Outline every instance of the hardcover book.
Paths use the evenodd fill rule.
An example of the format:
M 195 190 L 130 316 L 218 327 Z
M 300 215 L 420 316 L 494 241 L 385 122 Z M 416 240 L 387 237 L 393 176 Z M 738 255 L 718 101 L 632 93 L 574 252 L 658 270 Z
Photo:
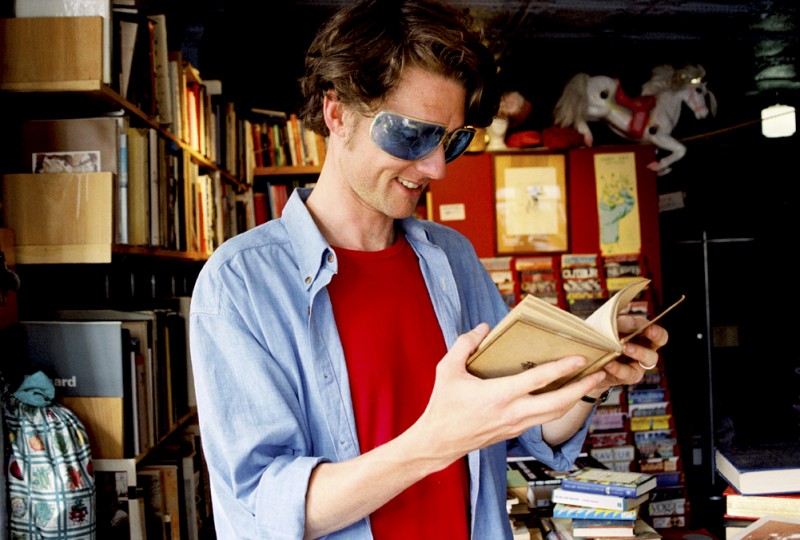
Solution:
M 718 448 L 715 453 L 716 469 L 721 476 L 740 493 L 747 495 L 799 492 L 800 488 L 800 441 L 724 448 Z
M 729 485 L 723 492 L 727 515 L 743 518 L 757 518 L 769 515 L 781 517 L 787 517 L 800 518 L 800 492 L 794 493 L 763 495 L 742 495 Z
M 655 488 L 657 484 L 657 477 L 652 474 L 633 472 L 623 472 L 591 467 L 587 467 L 571 473 L 562 479 L 561 485 L 562 489 L 628 497 L 637 497 Z
M 638 515 L 638 507 L 627 510 L 616 510 L 584 506 L 572 505 L 561 503 L 557 503 L 553 506 L 552 513 L 553 517 L 560 518 L 570 518 L 575 520 L 582 519 L 599 519 L 611 521 L 620 521 L 635 520 Z
M 607 301 L 589 317 L 584 320 L 545 301 L 529 294 L 495 326 L 467 362 L 467 369 L 472 373 L 483 378 L 499 377 L 518 373 L 544 363 L 571 355 L 583 355 L 589 360 L 588 365 L 576 374 L 566 375 L 536 392 L 546 392 L 600 370 L 606 364 L 621 355 L 625 343 L 637 335 L 682 301 L 683 297 L 639 330 L 620 339 L 617 328 L 617 316 L 624 306 L 648 286 L 650 280 L 643 279 L 630 284 Z
M 644 493 L 637 497 L 626 497 L 568 490 L 559 487 L 554 489 L 551 496 L 551 500 L 555 503 L 559 503 L 575 507 L 590 507 L 589 509 L 595 511 L 607 510 L 623 512 L 636 509 L 649 499 L 649 493 Z

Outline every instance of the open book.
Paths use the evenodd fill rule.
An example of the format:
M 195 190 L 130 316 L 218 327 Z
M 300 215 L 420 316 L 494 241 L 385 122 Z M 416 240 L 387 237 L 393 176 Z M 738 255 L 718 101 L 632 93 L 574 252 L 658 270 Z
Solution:
M 482 378 L 492 378 L 514 374 L 563 357 L 575 355 L 585 356 L 589 362 L 581 371 L 560 378 L 534 393 L 550 391 L 601 369 L 606 364 L 621 355 L 625 343 L 637 335 L 683 301 L 683 296 L 639 330 L 620 339 L 617 328 L 617 315 L 650 284 L 650 280 L 643 278 L 631 283 L 616 293 L 585 320 L 529 294 L 493 328 L 467 362 L 467 369 L 471 373 Z

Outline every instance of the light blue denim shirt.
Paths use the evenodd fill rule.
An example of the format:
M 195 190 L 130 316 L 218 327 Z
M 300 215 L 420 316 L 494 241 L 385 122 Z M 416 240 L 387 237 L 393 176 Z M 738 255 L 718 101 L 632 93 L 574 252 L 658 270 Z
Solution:
M 317 463 L 345 461 L 360 455 L 345 360 L 326 287 L 337 270 L 337 256 L 320 233 L 304 204 L 310 190 L 295 190 L 281 217 L 233 238 L 217 249 L 201 271 L 192 297 L 190 339 L 199 419 L 210 476 L 216 530 L 218 539 L 299 539 L 304 535 L 305 499 L 310 474 Z M 400 224 L 418 259 L 447 346 L 482 321 L 495 325 L 508 310 L 465 236 L 436 223 L 408 218 Z M 502 443 L 469 454 L 472 539 L 487 540 L 512 538 L 506 511 L 506 444 Z M 540 428 L 533 428 L 514 441 L 527 453 L 558 469 L 568 469 L 581 448 L 589 423 L 566 444 L 554 450 L 542 441 Z M 372 539 L 367 517 L 325 538 L 332 539 Z

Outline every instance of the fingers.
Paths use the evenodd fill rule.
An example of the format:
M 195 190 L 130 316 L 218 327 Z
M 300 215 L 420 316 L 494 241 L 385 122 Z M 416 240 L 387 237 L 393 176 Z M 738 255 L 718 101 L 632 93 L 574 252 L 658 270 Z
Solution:
M 650 349 L 656 350 L 664 346 L 668 341 L 668 333 L 665 328 L 657 324 L 652 324 L 644 330 L 641 336 L 647 339 L 650 343 Z M 644 317 L 627 315 L 619 316 L 617 321 L 620 334 L 630 334 L 649 323 Z
M 515 395 L 528 394 L 549 386 L 555 381 L 565 382 L 586 366 L 587 360 L 581 356 L 571 356 L 544 363 L 511 377 L 507 377 L 508 391 Z

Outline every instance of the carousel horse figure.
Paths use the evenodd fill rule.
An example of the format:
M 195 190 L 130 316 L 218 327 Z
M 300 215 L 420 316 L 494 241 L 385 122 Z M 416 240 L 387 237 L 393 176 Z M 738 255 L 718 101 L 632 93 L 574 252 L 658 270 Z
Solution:
M 593 136 L 587 122 L 605 120 L 614 132 L 630 140 L 651 143 L 670 154 L 648 164 L 648 168 L 662 176 L 672 171 L 670 166 L 685 155 L 687 148 L 670 134 L 677 123 L 684 103 L 691 109 L 697 119 L 704 119 L 710 111 L 712 115 L 716 114 L 716 100 L 702 79 L 706 71 L 700 66 L 690 65 L 678 70 L 664 64 L 653 69 L 651 79 L 642 86 L 641 96 L 634 98 L 628 97 L 623 91 L 618 79 L 605 76 L 590 76 L 585 73 L 576 74 L 567 84 L 554 109 L 555 124 L 560 127 L 572 127 L 582 135 L 587 146 L 592 146 Z

